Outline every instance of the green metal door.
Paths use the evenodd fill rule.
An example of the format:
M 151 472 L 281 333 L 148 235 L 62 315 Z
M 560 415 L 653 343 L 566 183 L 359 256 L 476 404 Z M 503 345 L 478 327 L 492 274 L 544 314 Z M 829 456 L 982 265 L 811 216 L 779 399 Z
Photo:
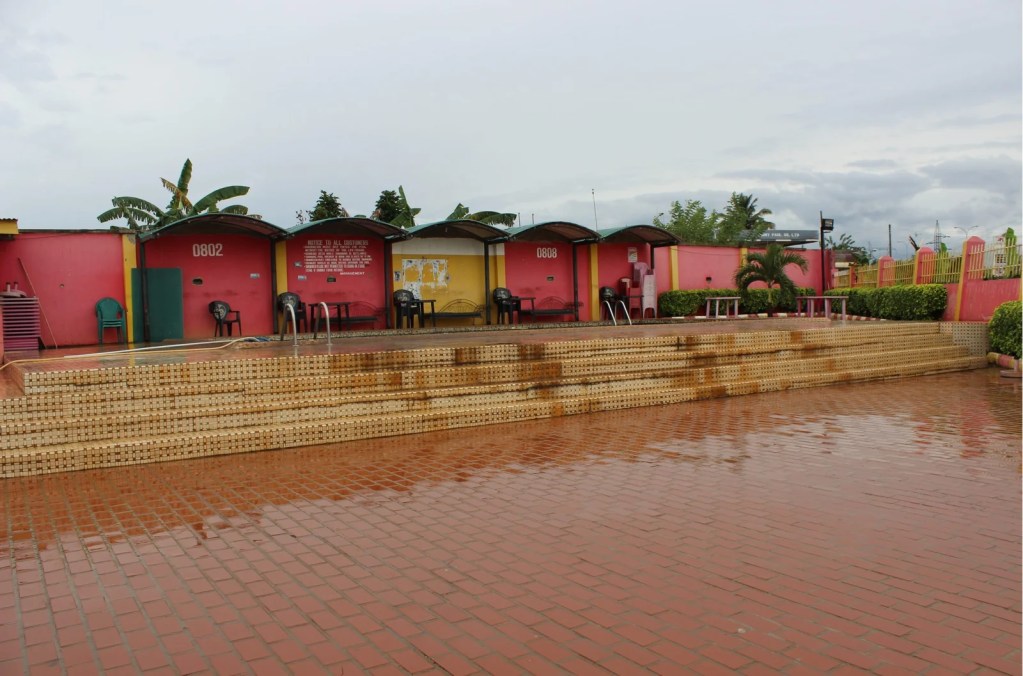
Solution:
M 145 305 L 148 311 L 149 327 L 149 342 L 159 342 L 169 340 L 182 340 L 184 335 L 183 324 L 183 291 L 182 270 L 178 268 L 146 268 L 147 299 Z M 144 334 L 144 321 L 142 299 L 141 269 L 132 269 L 132 288 L 133 298 L 137 299 L 134 304 L 133 330 L 136 342 L 142 342 Z

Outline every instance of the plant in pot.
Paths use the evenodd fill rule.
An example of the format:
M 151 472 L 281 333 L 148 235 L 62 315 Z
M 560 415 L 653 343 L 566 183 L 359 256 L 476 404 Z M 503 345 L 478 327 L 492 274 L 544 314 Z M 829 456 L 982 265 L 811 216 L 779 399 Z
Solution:
M 772 314 L 777 312 L 783 297 L 795 297 L 797 290 L 796 285 L 784 271 L 790 264 L 799 267 L 804 273 L 807 269 L 807 261 L 799 254 L 787 250 L 778 243 L 770 243 L 764 252 L 756 252 L 748 254 L 746 261 L 736 272 L 734 278 L 737 287 L 743 295 L 748 294 L 749 286 L 759 281 L 766 285 L 768 298 L 768 312 Z

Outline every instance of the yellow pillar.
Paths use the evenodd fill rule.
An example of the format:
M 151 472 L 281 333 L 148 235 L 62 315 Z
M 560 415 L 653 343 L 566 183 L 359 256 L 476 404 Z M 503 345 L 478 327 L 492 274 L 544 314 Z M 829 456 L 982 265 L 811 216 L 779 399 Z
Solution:
M 598 321 L 600 317 L 599 294 L 599 277 L 598 254 L 598 248 L 596 244 L 590 244 L 590 321 Z
M 137 266 L 135 234 L 121 234 L 123 278 L 125 301 L 125 313 L 127 329 L 126 333 L 128 343 L 135 343 L 134 328 L 134 298 L 132 280 L 132 272 Z
M 669 265 L 671 290 L 679 290 L 679 276 L 678 253 L 678 247 L 674 245 L 669 247 L 670 256 Z
M 278 294 L 288 291 L 288 277 L 286 249 L 287 245 L 286 241 L 276 241 L 274 245 L 276 287 Z
M 915 285 L 919 283 L 920 250 L 918 249 L 914 251 L 913 266 L 913 271 L 912 284 Z

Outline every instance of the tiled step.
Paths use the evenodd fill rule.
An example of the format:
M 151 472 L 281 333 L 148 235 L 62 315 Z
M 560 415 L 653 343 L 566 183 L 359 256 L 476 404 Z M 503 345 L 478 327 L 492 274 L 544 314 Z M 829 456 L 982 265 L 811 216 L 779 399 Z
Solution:
M 769 331 L 620 339 L 609 339 L 422 349 L 399 351 L 251 359 L 239 358 L 205 361 L 51 371 L 28 371 L 21 374 L 21 385 L 26 395 L 118 386 L 133 388 L 159 387 L 183 383 L 196 384 L 240 380 L 291 378 L 384 370 L 392 371 L 425 368 L 446 368 L 476 364 L 518 363 L 595 357 L 601 355 L 645 354 L 674 351 L 723 355 L 850 345 L 866 342 L 882 342 L 898 336 L 938 334 L 938 328 L 930 323 L 886 325 L 883 334 L 870 326 L 838 328 L 818 328 L 801 331 Z
M 943 357 L 934 361 L 919 361 L 845 370 L 817 371 L 802 374 L 786 373 L 766 378 L 751 377 L 726 383 L 712 383 L 654 390 L 620 391 L 578 397 L 533 399 L 503 404 L 488 403 L 482 406 L 386 415 L 374 415 L 248 427 L 240 429 L 143 437 L 94 443 L 72 443 L 4 452 L 0 457 L 3 477 L 160 461 L 396 435 L 652 405 L 672 404 L 699 399 L 866 380 L 912 376 L 984 367 L 984 356 Z
M 550 377 L 526 379 L 515 364 L 502 364 L 495 367 L 465 367 L 453 371 L 461 374 L 461 384 L 451 387 L 452 369 L 436 369 L 415 372 L 415 386 L 402 391 L 356 394 L 346 387 L 313 398 L 277 395 L 203 395 L 181 408 L 152 404 L 145 411 L 102 414 L 80 412 L 63 420 L 46 417 L 24 417 L 0 423 L 0 450 L 140 436 L 183 433 L 364 416 L 474 408 L 484 404 L 501 404 L 539 398 L 548 400 L 629 392 L 649 392 L 707 385 L 728 386 L 732 383 L 783 377 L 811 377 L 819 373 L 958 359 L 966 354 L 962 348 L 948 346 L 890 350 L 880 353 L 852 348 L 822 356 L 718 361 L 703 358 L 701 365 L 688 358 L 638 363 L 628 356 L 612 360 L 568 360 Z
M 437 369 L 425 368 L 400 371 L 346 372 L 318 375 L 315 367 L 303 376 L 247 378 L 248 367 L 223 373 L 220 380 L 196 382 L 170 382 L 158 387 L 114 387 L 108 384 L 73 387 L 68 391 L 43 392 L 24 397 L 0 400 L 0 417 L 18 416 L 22 419 L 115 414 L 160 408 L 180 410 L 205 405 L 210 400 L 239 402 L 254 396 L 279 396 L 318 398 L 339 390 L 347 392 L 384 392 L 405 390 L 418 383 L 449 379 L 451 386 L 485 382 L 509 382 L 526 379 L 530 380 L 596 371 L 606 367 L 620 373 L 629 370 L 650 370 L 653 363 L 660 368 L 737 363 L 762 359 L 813 358 L 874 351 L 944 346 L 949 344 L 947 336 L 932 333 L 921 335 L 895 335 L 882 344 L 869 342 L 827 346 L 804 342 L 791 343 L 773 352 L 748 352 L 738 348 L 681 351 L 673 346 L 644 354 L 640 360 L 634 352 L 608 354 L 606 350 L 583 356 L 577 351 L 567 352 L 573 356 L 558 361 L 546 360 L 507 362 L 499 361 L 497 370 L 486 364 L 444 367 L 438 370 L 447 378 L 439 378 Z

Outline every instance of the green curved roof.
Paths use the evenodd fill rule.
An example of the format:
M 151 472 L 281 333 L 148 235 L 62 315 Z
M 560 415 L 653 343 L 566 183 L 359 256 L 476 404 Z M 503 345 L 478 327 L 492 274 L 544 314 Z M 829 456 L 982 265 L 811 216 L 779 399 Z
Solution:
M 637 224 L 599 231 L 601 236 L 601 241 L 612 243 L 645 243 L 657 247 L 681 244 L 682 240 L 672 232 L 656 226 L 645 224 Z
M 535 224 L 518 226 L 507 231 L 510 240 L 517 241 L 564 242 L 578 243 L 599 241 L 600 235 L 597 231 L 575 223 L 560 221 L 553 221 Z
M 169 235 L 214 234 L 238 234 L 271 239 L 278 239 L 286 235 L 287 230 L 256 217 L 245 215 L 222 213 L 212 213 L 186 217 L 155 230 L 142 233 L 138 236 L 141 242 Z
M 287 231 L 289 237 L 299 234 L 321 234 L 362 236 L 369 235 L 386 240 L 400 240 L 409 238 L 409 232 L 397 226 L 376 219 L 363 217 L 340 217 L 317 220 L 294 226 Z
M 406 231 L 410 236 L 426 238 L 436 237 L 443 238 L 459 238 L 474 239 L 489 243 L 502 241 L 507 238 L 507 231 L 491 225 L 472 220 L 462 219 L 455 219 L 414 226 Z

